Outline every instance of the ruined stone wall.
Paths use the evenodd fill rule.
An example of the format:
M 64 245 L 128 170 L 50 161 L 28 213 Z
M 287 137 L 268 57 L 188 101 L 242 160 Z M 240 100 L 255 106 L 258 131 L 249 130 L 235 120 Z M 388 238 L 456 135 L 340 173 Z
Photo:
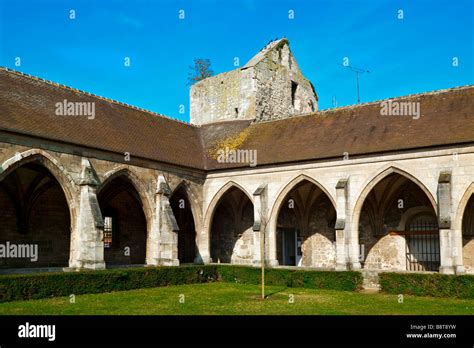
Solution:
M 191 123 L 198 124 L 202 124 L 226 120 L 241 119 L 249 118 L 249 109 L 252 103 L 248 96 L 252 93 L 251 81 L 248 77 L 248 72 L 242 73 L 240 69 L 226 72 L 200 81 L 191 87 L 190 94 L 190 115 Z M 244 89 L 240 88 L 243 83 Z
M 293 115 L 309 113 L 317 110 L 317 98 L 310 82 L 304 78 L 287 44 L 276 47 L 268 53 L 266 57 L 254 67 L 255 71 L 256 89 L 256 120 L 261 121 L 286 118 Z
M 207 78 L 192 86 L 190 92 L 190 115 L 191 123 L 202 124 L 227 120 L 244 119 L 254 119 L 261 121 L 284 118 L 294 115 L 309 113 L 317 110 L 317 97 L 311 83 L 304 78 L 286 41 L 283 41 L 262 56 L 261 60 L 255 64 Z

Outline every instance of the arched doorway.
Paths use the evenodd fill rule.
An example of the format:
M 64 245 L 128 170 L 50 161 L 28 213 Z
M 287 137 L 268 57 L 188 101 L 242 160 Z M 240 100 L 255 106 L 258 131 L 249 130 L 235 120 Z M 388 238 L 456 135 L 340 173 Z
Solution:
M 253 232 L 252 228 L 254 220 L 253 211 L 253 204 L 249 198 L 243 191 L 233 185 L 224 194 L 220 199 L 214 211 L 211 224 L 211 258 L 213 262 L 222 263 L 251 264 L 253 260 Z
M 63 191 L 59 183 L 50 171 L 43 164 L 43 158 L 39 157 L 20 166 L 7 175 L 0 183 L 0 243 L 8 253 L 0 258 L 0 268 L 64 267 L 68 265 L 69 259 L 71 226 L 69 206 Z
M 335 233 L 336 211 L 329 197 L 315 184 L 307 180 L 302 180 L 286 195 L 279 209 L 277 220 L 277 257 L 279 265 L 331 268 L 335 266 L 335 250 L 333 244 L 335 240 Z
M 474 193 L 469 199 L 466 206 L 463 216 L 462 223 L 463 250 L 463 261 L 466 272 L 470 273 L 474 273 Z
M 170 199 L 170 204 L 179 228 L 178 237 L 178 257 L 180 264 L 187 263 L 193 263 L 196 256 L 196 232 L 194 219 L 189 200 L 184 186 L 180 185 L 173 193 Z
M 423 271 L 438 271 L 440 264 L 439 232 L 436 213 L 428 196 L 416 183 L 405 176 L 398 173 L 391 173 L 377 183 L 366 197 L 361 210 L 359 221 L 359 242 L 361 246 L 361 258 L 364 268 L 369 269 Z
M 120 175 L 105 183 L 103 187 L 99 190 L 97 197 L 104 221 L 104 259 L 107 265 L 115 265 L 144 264 L 146 255 L 147 224 L 140 197 L 137 191 L 129 178 L 125 175 Z

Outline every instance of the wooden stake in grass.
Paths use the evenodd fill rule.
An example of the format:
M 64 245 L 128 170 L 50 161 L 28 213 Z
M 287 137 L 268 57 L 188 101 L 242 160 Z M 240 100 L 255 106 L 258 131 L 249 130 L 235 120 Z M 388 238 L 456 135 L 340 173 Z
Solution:
M 260 234 L 260 247 L 261 267 L 261 293 L 262 299 L 265 299 L 265 281 L 264 277 L 265 269 L 265 231 L 263 228 L 263 232 L 261 229 Z
M 265 253 L 265 236 L 266 228 L 268 221 L 265 211 L 265 210 L 261 209 L 259 212 L 260 218 L 260 250 L 261 272 L 261 298 L 265 300 L 265 258 L 266 260 Z

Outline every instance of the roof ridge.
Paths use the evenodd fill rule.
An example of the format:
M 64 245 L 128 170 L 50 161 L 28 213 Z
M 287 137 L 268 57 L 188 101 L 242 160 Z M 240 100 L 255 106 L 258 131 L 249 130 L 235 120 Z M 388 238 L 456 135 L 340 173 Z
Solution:
M 465 85 L 446 88 L 442 89 L 399 96 L 376 100 L 359 104 L 355 104 L 332 108 L 325 109 L 314 112 L 298 114 L 283 118 L 279 119 L 275 119 L 260 121 L 255 121 L 251 123 L 254 124 L 265 123 L 272 122 L 283 121 L 287 119 L 292 118 L 312 116 L 323 116 L 328 113 L 345 110 L 354 109 L 366 106 L 378 104 L 385 101 L 389 101 L 406 99 L 414 97 L 426 96 L 437 95 L 454 91 L 467 89 L 474 88 L 474 84 L 468 84 L 470 85 Z
M 47 84 L 67 90 L 74 92 L 80 93 L 85 95 L 90 96 L 103 100 L 107 102 L 116 104 L 140 111 L 169 120 L 191 126 L 197 128 L 201 126 L 167 116 L 153 111 L 129 104 L 113 99 L 105 97 L 85 91 L 72 87 L 39 77 L 9 68 L 8 67 L 0 66 L 0 70 L 4 70 L 4 71 L 28 78 L 34 80 L 46 83 Z

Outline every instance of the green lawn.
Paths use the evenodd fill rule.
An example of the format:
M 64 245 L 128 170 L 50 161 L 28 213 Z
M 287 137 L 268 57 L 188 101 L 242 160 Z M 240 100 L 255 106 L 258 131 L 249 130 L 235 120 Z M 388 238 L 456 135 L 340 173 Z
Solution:
M 328 290 L 276 287 L 278 286 L 267 287 L 268 298 L 264 301 L 259 298 L 260 288 L 255 285 L 247 285 L 218 282 L 212 283 L 174 286 L 109 293 L 75 296 L 75 303 L 70 303 L 69 297 L 0 303 L 0 314 L 21 315 L 61 314 L 66 315 L 81 314 L 110 315 L 175 315 L 212 314 L 216 315 L 235 314 L 317 315 L 394 314 L 461 314 L 470 315 L 474 314 L 474 300 L 448 299 L 409 296 L 405 295 L 403 303 L 398 303 L 398 296 L 377 293 L 373 294 Z M 184 303 L 180 303 L 180 294 L 184 295 Z M 294 298 L 294 303 L 289 303 L 290 296 Z

